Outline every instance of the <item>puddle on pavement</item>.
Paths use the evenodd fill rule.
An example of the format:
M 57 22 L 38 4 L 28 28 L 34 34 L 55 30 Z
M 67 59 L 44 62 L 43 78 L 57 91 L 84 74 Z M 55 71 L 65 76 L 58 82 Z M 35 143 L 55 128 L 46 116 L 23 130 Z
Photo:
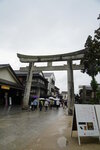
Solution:
M 64 137 L 60 137 L 59 139 L 58 137 L 57 144 L 58 144 L 60 148 L 65 148 L 67 144 L 67 139 Z

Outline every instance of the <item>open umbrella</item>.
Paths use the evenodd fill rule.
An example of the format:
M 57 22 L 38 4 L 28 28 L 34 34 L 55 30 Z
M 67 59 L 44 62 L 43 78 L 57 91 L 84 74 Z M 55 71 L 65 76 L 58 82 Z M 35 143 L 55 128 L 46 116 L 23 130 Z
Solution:
M 49 99 L 54 100 L 54 97 L 49 97 Z
M 35 96 L 33 96 L 31 97 L 35 99 L 39 97 L 37 95 L 33 95 Z
M 45 98 L 39 98 L 39 100 L 45 100 Z
M 60 99 L 58 98 L 53 99 L 56 101 L 60 101 Z

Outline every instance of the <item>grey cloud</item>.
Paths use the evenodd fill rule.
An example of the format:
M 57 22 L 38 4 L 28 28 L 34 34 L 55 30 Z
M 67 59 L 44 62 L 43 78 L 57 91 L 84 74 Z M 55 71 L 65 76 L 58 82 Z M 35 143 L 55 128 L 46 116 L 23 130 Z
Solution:
M 16 53 L 30 54 L 39 55 L 48 54 L 52 54 L 65 53 L 79 50 L 83 48 L 88 35 L 93 33 L 96 28 L 97 28 L 98 24 L 96 21 L 100 7 L 97 1 L 91 0 L 86 0 L 82 1 L 78 0 L 26 0 L 1 0 L 0 3 L 0 63 L 11 63 L 12 67 L 17 68 L 24 64 L 20 63 L 17 57 Z M 61 89 L 66 89 L 65 81 L 67 85 L 66 75 L 63 72 L 56 75 L 57 83 Z M 81 79 L 79 73 L 75 74 L 75 87 L 82 83 L 80 79 Z M 85 79 L 84 84 L 88 77 L 84 76 Z

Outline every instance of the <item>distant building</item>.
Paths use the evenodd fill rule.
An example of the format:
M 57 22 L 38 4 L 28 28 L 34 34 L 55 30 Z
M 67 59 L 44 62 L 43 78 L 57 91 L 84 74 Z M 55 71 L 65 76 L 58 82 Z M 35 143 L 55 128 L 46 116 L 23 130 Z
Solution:
M 90 103 L 90 101 L 93 97 L 93 91 L 91 86 L 90 86 L 83 85 L 79 86 L 79 92 L 81 103 L 86 104 Z M 100 83 L 98 86 L 98 90 L 100 90 Z
M 42 72 L 33 72 L 32 81 L 30 94 L 34 96 L 42 97 L 46 97 L 47 95 L 47 90 L 48 82 L 45 78 Z M 20 70 L 15 70 L 15 72 L 17 76 L 22 83 L 24 87 L 25 88 L 27 77 L 27 75 L 28 71 L 24 71 L 26 70 L 20 68 Z
M 55 97 L 59 97 L 60 95 L 59 88 L 56 86 L 55 85 L 54 91 L 54 95 Z
M 1 64 L 0 67 L 0 105 L 7 106 L 5 107 L 9 106 L 9 103 L 13 105 L 20 105 L 22 103 L 22 99 L 23 87 L 20 81 L 17 77 L 14 71 L 10 65 L 8 64 Z M 10 98 L 10 103 L 9 101 Z
M 54 73 L 50 72 L 52 73 L 44 73 L 44 77 L 48 80 L 48 91 L 47 95 L 50 96 L 55 96 L 55 78 Z

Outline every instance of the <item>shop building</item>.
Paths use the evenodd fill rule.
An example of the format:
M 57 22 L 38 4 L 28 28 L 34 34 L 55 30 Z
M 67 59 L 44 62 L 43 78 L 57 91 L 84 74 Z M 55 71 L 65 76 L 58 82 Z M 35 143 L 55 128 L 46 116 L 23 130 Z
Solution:
M 50 96 L 55 96 L 55 76 L 53 72 L 49 72 L 51 73 L 44 73 L 44 77 L 48 80 L 48 86 L 47 89 L 48 87 L 48 91 L 47 95 Z
M 10 105 L 20 105 L 22 104 L 23 88 L 23 87 L 20 81 L 17 77 L 11 66 L 8 64 L 1 64 L 0 67 L 0 106 L 3 106 L 8 107 Z
M 43 73 L 41 72 L 33 72 L 32 79 L 31 89 L 30 94 L 32 96 L 43 97 L 47 97 L 47 93 L 48 91 L 47 86 L 48 88 L 48 82 L 45 78 Z M 28 71 L 26 70 L 25 72 L 25 70 L 20 68 L 20 70 L 15 70 L 15 72 L 17 76 L 22 83 L 24 87 L 25 90 L 25 88 L 27 79 L 27 75 Z

